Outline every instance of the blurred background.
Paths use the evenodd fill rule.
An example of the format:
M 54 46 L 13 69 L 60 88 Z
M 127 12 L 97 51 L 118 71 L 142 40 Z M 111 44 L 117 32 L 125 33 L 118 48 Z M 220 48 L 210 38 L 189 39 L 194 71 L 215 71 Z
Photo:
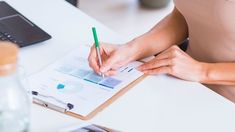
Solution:
M 131 39 L 144 33 L 150 29 L 165 16 L 172 11 L 173 7 L 173 3 L 172 0 L 79 0 L 77 6 L 84 12 L 90 16 L 96 19 L 105 25 L 118 33 L 123 36 L 127 39 Z

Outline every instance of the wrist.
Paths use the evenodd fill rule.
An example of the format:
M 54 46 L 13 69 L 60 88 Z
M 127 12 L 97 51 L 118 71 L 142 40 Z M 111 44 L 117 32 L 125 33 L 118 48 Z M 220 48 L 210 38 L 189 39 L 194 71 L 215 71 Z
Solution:
M 134 60 L 139 60 L 141 57 L 143 52 L 141 52 L 142 49 L 142 51 L 145 49 L 141 48 L 141 45 L 137 39 L 133 39 L 133 40 L 127 43 L 126 46 L 126 47 L 129 51 L 132 57 L 130 57 Z
M 209 77 L 210 65 L 211 64 L 207 63 L 200 62 L 201 72 L 200 71 L 201 74 L 200 83 L 206 83 L 210 80 Z

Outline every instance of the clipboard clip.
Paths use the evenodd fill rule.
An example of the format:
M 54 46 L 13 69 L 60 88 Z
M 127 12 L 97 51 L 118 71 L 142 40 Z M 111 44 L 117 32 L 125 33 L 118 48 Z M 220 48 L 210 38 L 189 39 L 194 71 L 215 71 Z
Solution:
M 59 100 L 52 96 L 49 96 L 40 94 L 36 91 L 32 91 L 32 93 L 31 91 L 32 95 L 37 96 L 39 96 L 47 98 L 51 98 L 58 102 L 59 103 L 60 103 L 66 106 L 68 108 L 64 108 L 60 107 L 48 102 L 42 100 L 34 97 L 33 98 L 34 103 L 35 103 L 48 108 L 61 112 L 63 112 L 63 113 L 68 111 L 69 110 L 73 109 L 74 107 L 74 105 L 70 103 L 66 103 L 61 101 L 62 100 Z

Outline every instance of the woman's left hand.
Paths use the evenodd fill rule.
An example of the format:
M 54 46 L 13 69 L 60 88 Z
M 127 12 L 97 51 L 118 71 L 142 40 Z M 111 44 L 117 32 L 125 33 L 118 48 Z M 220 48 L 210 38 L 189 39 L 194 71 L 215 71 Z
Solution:
M 204 63 L 199 62 L 195 60 L 183 51 L 177 46 L 173 46 L 168 49 L 164 51 L 158 55 L 152 60 L 140 66 L 138 69 L 146 74 L 152 74 L 150 75 L 157 74 L 169 74 L 178 78 L 190 81 L 202 82 L 205 76 L 205 70 Z

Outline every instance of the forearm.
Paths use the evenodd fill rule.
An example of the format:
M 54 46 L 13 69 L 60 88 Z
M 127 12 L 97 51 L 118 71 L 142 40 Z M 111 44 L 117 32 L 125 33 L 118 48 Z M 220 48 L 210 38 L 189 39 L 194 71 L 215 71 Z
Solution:
M 167 16 L 160 22 L 148 32 L 141 36 L 135 39 L 128 43 L 133 47 L 137 48 L 138 55 L 136 59 L 139 59 L 147 57 L 153 55 L 157 54 L 173 45 L 178 44 L 184 40 L 188 37 L 188 29 L 187 24 L 184 18 L 180 12 L 175 8 L 172 13 Z
M 204 71 L 203 73 L 205 73 L 203 78 L 202 83 L 208 84 L 212 84 L 227 85 L 235 85 L 235 63 L 203 63 Z

